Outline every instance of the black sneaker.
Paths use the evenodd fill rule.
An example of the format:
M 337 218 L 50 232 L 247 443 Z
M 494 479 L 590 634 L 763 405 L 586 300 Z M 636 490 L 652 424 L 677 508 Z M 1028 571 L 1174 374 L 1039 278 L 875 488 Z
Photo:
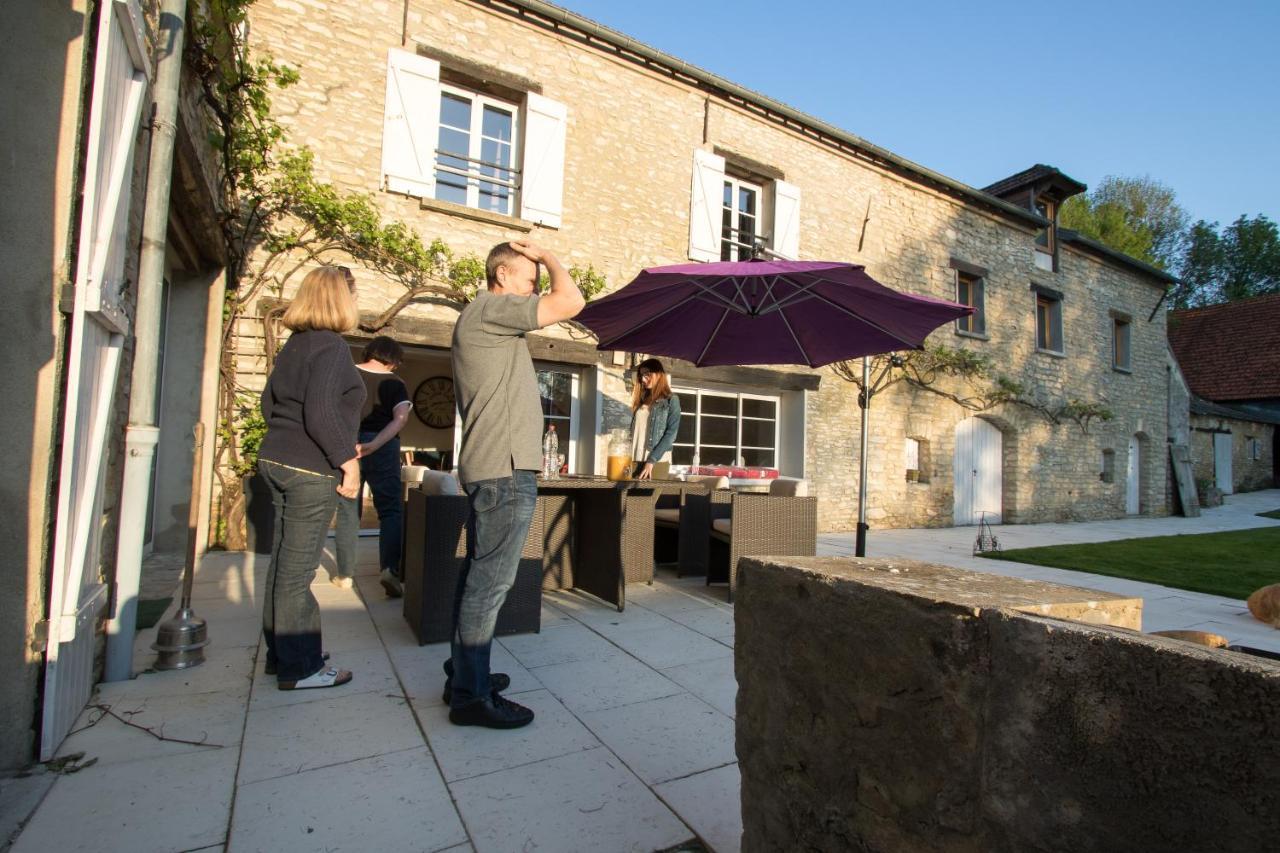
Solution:
M 493 692 L 498 692 L 505 691 L 510 685 L 510 676 L 504 673 L 490 673 L 490 687 Z M 452 678 L 450 675 L 446 680 L 442 697 L 442 701 L 447 705 L 451 704 L 452 694 Z
M 451 709 L 449 713 L 449 719 L 452 724 L 463 726 L 480 726 L 497 729 L 512 729 L 524 726 L 533 721 L 535 715 L 532 710 L 506 699 L 495 691 L 487 698 L 473 702 L 465 706 Z

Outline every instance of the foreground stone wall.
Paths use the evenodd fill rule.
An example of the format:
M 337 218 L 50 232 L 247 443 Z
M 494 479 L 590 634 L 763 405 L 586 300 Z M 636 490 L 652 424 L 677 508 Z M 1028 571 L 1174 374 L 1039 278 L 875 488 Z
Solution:
M 1048 612 L 1123 623 L 1134 615 L 1126 603 L 1104 593 L 981 575 L 904 561 L 797 558 L 781 562 L 748 559 L 740 575 L 736 605 L 737 751 L 742 775 L 743 851 L 806 850 L 921 851 L 1254 851 L 1274 848 L 1280 829 L 1280 666 L 1262 660 L 1106 627 L 1033 615 Z

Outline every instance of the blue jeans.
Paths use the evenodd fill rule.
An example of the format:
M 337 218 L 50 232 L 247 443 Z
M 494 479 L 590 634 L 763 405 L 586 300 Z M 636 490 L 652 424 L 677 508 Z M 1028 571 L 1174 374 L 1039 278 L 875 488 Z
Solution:
M 467 557 L 455 592 L 452 646 L 452 707 L 461 707 L 489 696 L 490 651 L 498 614 L 515 579 L 524 543 L 530 527 L 536 500 L 536 479 L 533 471 L 516 470 L 511 477 L 478 481 L 464 485 L 472 508 L 468 525 Z
M 271 492 L 274 509 L 273 542 L 264 590 L 263 623 L 267 662 L 276 666 L 278 680 L 283 682 L 303 679 L 323 669 L 320 611 L 310 587 L 321 558 L 329 522 L 335 508 L 337 480 L 332 476 L 301 471 L 262 460 L 257 465 Z
M 355 499 L 339 498 L 335 535 L 336 559 L 339 577 L 350 577 L 354 574 L 362 497 L 366 485 L 371 489 L 380 524 L 379 543 L 379 569 L 389 569 L 394 575 L 400 575 L 403 528 L 403 512 L 399 437 L 395 437 L 373 453 L 360 459 L 361 489 Z M 360 431 L 358 440 L 361 444 L 370 441 L 378 434 L 372 431 Z

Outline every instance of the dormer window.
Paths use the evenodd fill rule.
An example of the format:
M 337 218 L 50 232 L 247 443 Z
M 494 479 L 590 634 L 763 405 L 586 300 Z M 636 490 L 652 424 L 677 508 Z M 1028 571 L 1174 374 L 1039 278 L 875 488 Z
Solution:
M 1037 250 L 1052 255 L 1054 251 L 1054 231 L 1056 223 L 1056 204 L 1048 199 L 1042 198 L 1035 202 L 1035 212 L 1050 221 L 1052 225 L 1037 232 L 1035 242 Z

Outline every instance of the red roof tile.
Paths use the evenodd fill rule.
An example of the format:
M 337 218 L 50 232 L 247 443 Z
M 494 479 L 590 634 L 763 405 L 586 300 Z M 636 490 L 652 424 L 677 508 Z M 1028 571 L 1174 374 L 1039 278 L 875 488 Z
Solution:
M 1280 293 L 1225 304 L 1170 312 L 1168 326 L 1169 343 L 1192 392 L 1208 400 L 1227 401 L 1259 399 L 1280 397 Z

